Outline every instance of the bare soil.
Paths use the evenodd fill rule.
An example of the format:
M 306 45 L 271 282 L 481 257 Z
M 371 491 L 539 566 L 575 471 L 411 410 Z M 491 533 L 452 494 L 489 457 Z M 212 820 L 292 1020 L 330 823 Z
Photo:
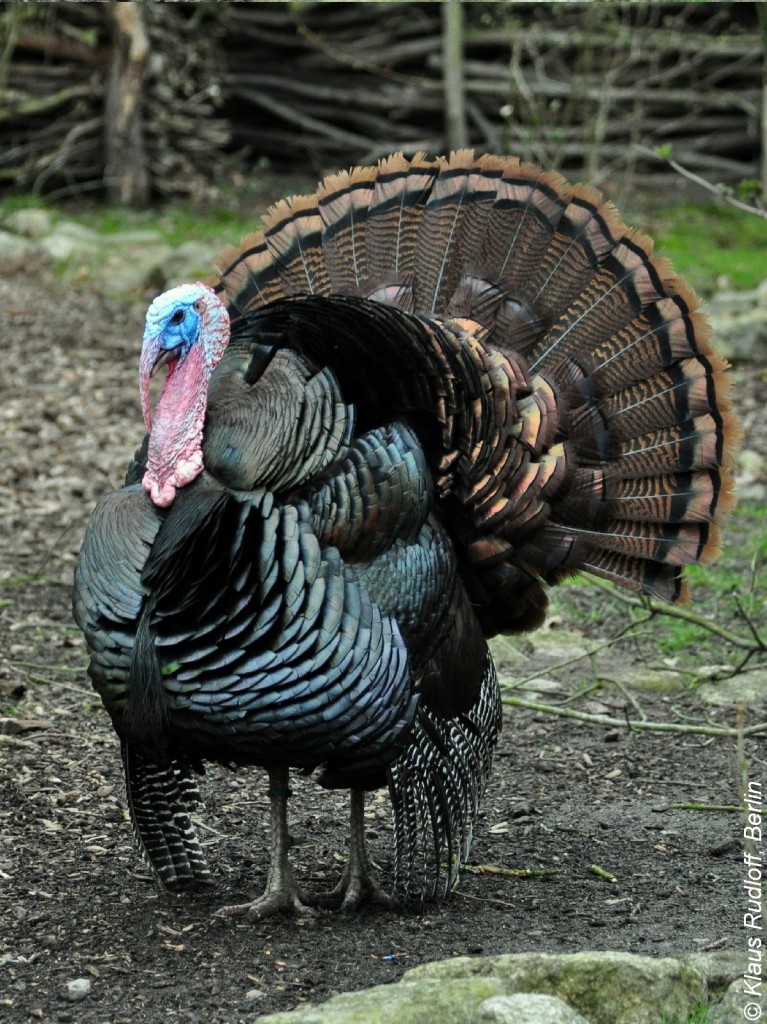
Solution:
M 232 1024 L 351 989 L 395 981 L 410 967 L 437 958 L 522 951 L 623 950 L 657 956 L 721 948 L 743 950 L 742 818 L 729 810 L 682 810 L 677 804 L 734 805 L 739 800 L 737 754 L 731 739 L 610 729 L 510 708 L 471 859 L 457 892 L 445 903 L 396 912 L 370 909 L 348 918 L 324 912 L 313 918 L 273 918 L 256 925 L 212 920 L 216 907 L 253 897 L 266 881 L 269 807 L 263 774 L 211 768 L 204 786 L 208 805 L 199 825 L 216 872 L 216 886 L 200 894 L 173 898 L 160 890 L 138 857 L 126 818 L 117 740 L 85 676 L 85 653 L 69 609 L 72 567 L 88 514 L 99 494 L 117 485 L 142 431 L 135 380 L 144 304 L 110 300 L 85 289 L 63 291 L 41 276 L 0 282 L 0 713 L 4 715 L 0 746 L 0 1020 L 151 1024 L 161 1020 Z M 340 874 L 347 834 L 345 797 L 297 779 L 292 807 L 295 867 L 309 891 L 327 888 Z M 651 720 L 733 722 L 732 710 L 704 707 L 694 691 L 642 695 L 642 707 Z M 386 796 L 376 793 L 368 804 L 372 849 L 385 881 L 391 869 L 391 829 Z M 739 393 L 752 446 L 763 445 L 764 380 L 751 369 L 742 375 Z M 764 740 L 746 739 L 745 752 L 755 778 L 764 773 Z M 74 1002 L 67 984 L 78 978 L 91 982 L 82 1001 Z M 523 878 L 502 872 L 511 868 L 550 871 Z

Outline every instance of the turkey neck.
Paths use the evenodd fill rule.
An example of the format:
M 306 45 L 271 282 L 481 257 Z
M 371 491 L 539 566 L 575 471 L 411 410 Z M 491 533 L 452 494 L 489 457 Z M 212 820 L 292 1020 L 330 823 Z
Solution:
M 170 505 L 178 488 L 192 481 L 203 470 L 202 447 L 202 435 L 207 405 L 208 383 L 212 368 L 207 360 L 203 344 L 194 344 L 183 361 L 171 364 L 154 414 L 149 442 L 147 468 L 143 485 L 156 505 L 163 507 Z

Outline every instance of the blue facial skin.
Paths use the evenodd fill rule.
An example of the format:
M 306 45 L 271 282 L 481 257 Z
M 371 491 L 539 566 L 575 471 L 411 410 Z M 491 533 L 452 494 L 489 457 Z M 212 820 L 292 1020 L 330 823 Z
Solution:
M 199 288 L 184 285 L 165 293 L 154 300 L 147 313 L 143 343 L 144 353 L 151 365 L 148 371 L 152 374 L 163 365 L 174 360 L 182 361 L 199 337 L 202 318 L 196 306 L 200 297 Z

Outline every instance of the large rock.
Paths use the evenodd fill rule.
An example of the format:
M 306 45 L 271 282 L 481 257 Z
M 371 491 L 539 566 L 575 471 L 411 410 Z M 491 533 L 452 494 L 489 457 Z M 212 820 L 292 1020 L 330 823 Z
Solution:
M 733 706 L 741 702 L 753 706 L 767 703 L 767 669 L 759 668 L 752 671 L 742 672 L 730 677 L 713 682 L 705 682 L 696 689 L 696 695 L 708 703 L 721 706 Z
M 105 249 L 103 263 L 94 272 L 107 294 L 120 294 L 149 291 L 160 292 L 164 290 L 166 282 L 165 266 L 174 251 L 172 247 L 157 236 L 151 239 L 147 238 L 126 239 Z
M 189 240 L 173 250 L 163 265 L 164 287 L 169 288 L 184 282 L 200 280 L 204 282 L 216 276 L 218 272 L 215 262 L 219 249 L 223 247 L 212 243 Z
M 382 986 L 337 996 L 320 1006 L 258 1017 L 258 1024 L 444 1024 L 479 1024 L 479 1009 L 486 1000 L 503 993 L 500 982 L 492 977 L 463 977 L 449 980 L 437 980 L 427 979 Z
M 572 954 L 521 953 L 482 958 L 463 958 L 422 965 L 407 972 L 399 983 L 338 996 L 322 1005 L 257 1018 L 260 1024 L 438 1024 L 634 1024 L 658 1024 L 662 1020 L 685 1022 L 699 1005 L 706 1003 L 715 977 L 719 988 L 742 971 L 740 961 L 728 956 L 725 963 L 718 960 L 660 959 L 615 952 L 587 952 Z M 535 996 L 550 997 L 537 1003 L 538 1017 L 529 1015 L 536 1004 Z
M 750 996 L 744 989 L 744 978 L 740 978 L 731 983 L 720 1002 L 711 1010 L 710 1019 L 711 1024 L 742 1024 L 750 1020 L 759 1020 L 761 1016 L 762 1004 L 761 997 Z
M 712 296 L 707 310 L 715 335 L 717 347 L 729 360 L 753 360 L 767 355 L 767 288 L 764 283 L 752 291 L 724 291 Z
M 50 233 L 38 240 L 39 244 L 54 262 L 72 261 L 77 262 L 83 261 L 88 262 L 101 250 L 104 244 L 104 239 L 99 233 L 72 221 L 60 221 Z
M 480 959 L 462 958 L 420 966 L 408 972 L 403 980 L 435 979 L 447 983 L 463 978 L 487 977 L 500 981 L 506 993 L 535 992 L 558 996 L 594 1024 L 656 1024 L 664 1018 L 685 1021 L 696 1005 L 706 1001 L 707 989 L 705 980 L 699 971 L 677 959 L 658 959 L 617 952 L 585 952 L 572 954 L 513 954 Z

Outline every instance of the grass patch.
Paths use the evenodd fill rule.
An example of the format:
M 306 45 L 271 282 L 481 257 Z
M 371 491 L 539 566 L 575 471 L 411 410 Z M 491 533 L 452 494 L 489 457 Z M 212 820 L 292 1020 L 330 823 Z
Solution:
M 682 1021 L 678 1017 L 670 1018 L 664 1014 L 661 1019 L 661 1024 L 712 1024 L 712 1008 L 703 1004 L 698 1004 L 692 1011 L 690 1015 Z
M 718 289 L 720 279 L 726 279 L 729 287 L 745 290 L 756 288 L 764 279 L 764 268 L 767 261 L 767 223 L 764 219 L 738 210 L 723 203 L 712 202 L 703 204 L 678 204 L 655 210 L 637 221 L 656 241 L 656 250 L 671 259 L 676 270 L 691 281 L 699 293 L 709 295 Z

